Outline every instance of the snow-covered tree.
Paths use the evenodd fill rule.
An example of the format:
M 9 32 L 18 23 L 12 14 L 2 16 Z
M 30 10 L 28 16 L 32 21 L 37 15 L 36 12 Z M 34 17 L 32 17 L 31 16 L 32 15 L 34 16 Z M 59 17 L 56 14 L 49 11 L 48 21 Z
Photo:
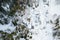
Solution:
M 0 25 L 4 25 L 3 27 L 3 29 L 0 29 L 0 34 L 1 34 L 0 39 L 2 39 L 2 40 L 19 40 L 20 38 L 24 38 L 25 40 L 27 40 L 27 37 L 33 38 L 31 36 L 28 35 L 29 32 L 29 29 L 25 26 L 25 24 L 22 23 L 24 21 L 22 21 L 21 16 L 23 16 L 24 13 L 22 14 L 22 12 L 24 12 L 27 5 L 29 5 L 29 0 L 0 0 Z M 5 25 L 10 25 L 11 28 L 13 28 L 13 29 L 10 29 L 9 26 L 6 27 Z M 2 26 L 0 26 L 2 28 Z M 5 30 L 4 28 L 6 28 Z M 14 29 L 14 31 L 13 30 Z M 4 29 L 4 30 L 3 29 Z M 11 31 L 12 31 L 12 32 Z

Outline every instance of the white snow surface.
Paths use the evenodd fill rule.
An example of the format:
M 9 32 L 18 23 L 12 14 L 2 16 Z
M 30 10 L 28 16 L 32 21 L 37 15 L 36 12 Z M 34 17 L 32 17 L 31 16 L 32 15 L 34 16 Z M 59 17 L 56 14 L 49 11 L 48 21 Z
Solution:
M 13 25 L 11 24 L 13 23 L 8 23 L 10 24 L 1 25 L 0 23 L 0 31 L 6 32 L 10 34 L 12 32 L 15 30 L 15 26 Z
M 38 7 L 34 9 L 31 7 L 29 9 L 29 6 L 26 10 L 26 13 L 23 18 L 27 19 L 29 16 L 31 20 L 30 22 L 27 22 L 27 20 L 23 20 L 25 21 L 25 24 L 26 22 L 29 28 L 33 27 L 31 26 L 34 26 L 34 29 L 30 29 L 31 32 L 33 33 L 32 37 L 33 38 L 29 40 L 57 40 L 59 39 L 54 39 L 53 34 L 53 28 L 55 25 L 50 22 L 51 19 L 53 23 L 54 23 L 56 19 L 57 19 L 60 14 L 60 10 L 59 12 L 60 8 L 60 5 L 57 5 L 55 0 L 47 0 L 46 4 L 47 3 L 49 2 L 49 6 L 44 4 L 43 0 L 39 0 L 39 5 Z M 33 7 L 34 7 L 34 6 L 33 5 Z M 37 1 L 38 1 L 38 0 L 37 0 Z

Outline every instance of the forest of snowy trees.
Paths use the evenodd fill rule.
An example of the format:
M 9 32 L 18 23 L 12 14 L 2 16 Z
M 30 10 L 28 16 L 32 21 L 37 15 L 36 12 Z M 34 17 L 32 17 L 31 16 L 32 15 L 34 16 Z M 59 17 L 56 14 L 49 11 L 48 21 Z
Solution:
M 60 40 L 60 0 L 0 0 L 0 40 Z

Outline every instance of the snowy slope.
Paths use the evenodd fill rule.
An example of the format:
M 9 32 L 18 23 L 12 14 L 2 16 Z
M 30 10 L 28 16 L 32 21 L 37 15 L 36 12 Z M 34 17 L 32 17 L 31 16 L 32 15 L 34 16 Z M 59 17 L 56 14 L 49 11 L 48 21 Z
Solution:
M 27 18 L 28 17 L 32 18 L 31 19 L 31 20 L 29 24 L 28 25 L 28 21 L 27 23 L 29 28 L 31 28 L 33 25 L 34 29 L 30 29 L 31 32 L 33 33 L 32 38 L 31 40 L 55 40 L 53 36 L 53 28 L 55 25 L 51 23 L 51 19 L 53 23 L 54 23 L 57 18 L 60 14 L 60 10 L 59 12 L 60 8 L 59 10 L 60 6 L 58 5 L 57 5 L 55 0 L 47 0 L 47 2 L 43 2 L 43 0 L 39 0 L 39 5 L 37 8 L 33 9 L 35 5 L 32 7 L 27 9 L 30 14 L 29 16 L 28 13 L 27 14 L 28 16 L 26 16 L 26 20 Z M 58 40 L 57 38 L 56 40 Z M 46 5 L 47 4 L 49 5 Z M 25 16 L 24 15 L 24 17 L 25 17 Z M 37 0 L 37 1 L 38 1 L 38 0 Z

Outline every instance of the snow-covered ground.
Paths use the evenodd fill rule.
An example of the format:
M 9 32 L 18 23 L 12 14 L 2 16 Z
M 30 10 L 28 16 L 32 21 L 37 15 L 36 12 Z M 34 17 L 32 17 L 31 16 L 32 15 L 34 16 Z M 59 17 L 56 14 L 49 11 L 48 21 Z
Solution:
M 53 21 L 53 23 L 55 22 L 56 19 L 57 19 L 57 17 L 60 15 L 60 4 L 57 5 L 56 1 L 55 0 L 46 0 L 46 2 L 43 1 L 43 0 L 34 0 L 37 1 L 36 3 L 33 3 L 33 6 L 32 7 L 29 7 L 27 6 L 27 8 L 25 9 L 25 12 L 24 12 L 25 14 L 21 17 L 22 18 L 22 20 L 30 30 L 30 32 L 32 32 L 32 39 L 29 39 L 29 40 L 58 40 L 58 39 L 54 39 L 54 37 L 53 37 L 53 28 L 55 25 L 51 23 L 51 19 Z M 0 30 L 6 30 L 8 28 L 13 31 L 16 28 L 11 26 L 11 24 L 10 25 L 9 24 L 7 26 L 5 25 L 3 26 L 3 25 L 0 25 L 0 26 L 2 26 L 2 27 L 0 28 Z M 37 4 L 39 5 L 36 7 Z M 30 19 L 30 20 L 27 20 L 27 19 Z M 8 27 L 8 26 L 10 26 Z M 12 29 L 14 29 L 12 30 Z M 36 4 L 36 5 L 35 5 Z M 6 27 L 5 26 L 6 26 Z
M 46 2 L 43 2 L 43 0 L 39 0 L 38 4 L 39 3 L 39 6 L 37 8 L 33 9 L 35 5 L 33 6 L 33 8 L 29 8 L 27 9 L 28 10 L 28 13 L 25 14 L 29 14 L 28 16 L 27 15 L 23 17 L 26 17 L 27 18 L 27 17 L 30 17 L 31 20 L 30 23 L 28 24 L 28 22 L 27 23 L 29 28 L 31 28 L 33 25 L 34 29 L 30 29 L 31 32 L 33 33 L 32 38 L 31 40 L 58 40 L 58 39 L 54 39 L 54 37 L 53 37 L 53 28 L 55 25 L 51 23 L 51 20 L 54 23 L 56 19 L 58 18 L 59 15 L 60 15 L 60 11 L 59 10 L 60 10 L 60 5 L 58 5 L 55 0 L 46 0 Z M 37 0 L 38 1 L 38 0 Z M 29 14 L 30 13 L 30 14 Z M 26 22 L 26 21 L 25 22 Z

